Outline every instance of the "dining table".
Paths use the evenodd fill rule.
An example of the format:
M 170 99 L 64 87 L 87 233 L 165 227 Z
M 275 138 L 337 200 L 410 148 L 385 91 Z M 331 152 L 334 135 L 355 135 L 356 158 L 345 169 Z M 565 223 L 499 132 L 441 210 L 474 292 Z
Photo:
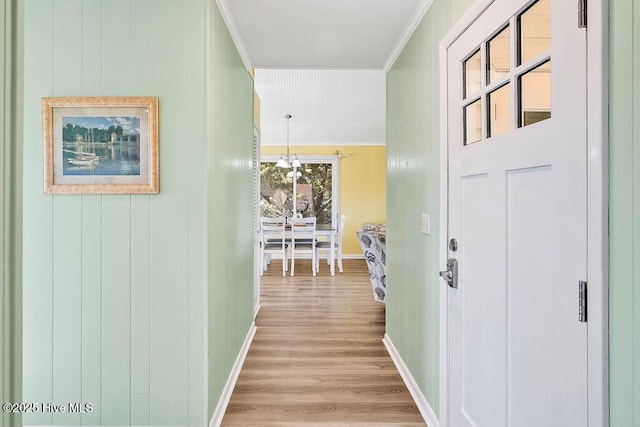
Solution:
M 330 242 L 330 272 L 331 276 L 335 276 L 335 239 L 337 230 L 335 226 L 331 224 L 316 224 L 316 236 L 323 237 Z M 289 239 L 291 238 L 291 223 L 287 222 L 285 226 L 285 237 Z

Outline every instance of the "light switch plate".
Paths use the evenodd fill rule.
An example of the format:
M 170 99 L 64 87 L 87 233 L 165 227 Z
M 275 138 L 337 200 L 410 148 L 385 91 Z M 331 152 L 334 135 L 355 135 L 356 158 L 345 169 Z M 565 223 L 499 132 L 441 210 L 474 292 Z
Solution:
M 421 219 L 421 232 L 427 235 L 431 235 L 430 219 L 430 215 L 426 214 L 422 214 Z

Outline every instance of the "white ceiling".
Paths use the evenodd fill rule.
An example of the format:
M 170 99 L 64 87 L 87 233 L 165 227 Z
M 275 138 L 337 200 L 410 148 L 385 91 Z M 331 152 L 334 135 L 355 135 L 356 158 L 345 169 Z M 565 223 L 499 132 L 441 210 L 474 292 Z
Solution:
M 234 23 L 231 30 L 241 41 L 254 68 L 310 68 L 381 69 L 415 14 L 420 12 L 421 0 L 219 0 L 223 14 L 230 14 Z M 231 24 L 227 16 L 227 25 Z
M 384 144 L 386 140 L 386 73 L 424 15 L 433 0 L 216 0 L 247 70 L 255 67 L 255 86 L 261 101 L 261 140 L 263 145 L 286 143 L 286 125 L 285 114 L 291 114 L 291 144 Z
M 266 145 L 275 145 L 286 144 L 286 123 L 285 114 L 291 114 L 290 125 L 290 145 L 341 145 L 384 144 L 386 139 L 386 83 L 386 73 L 382 70 L 319 70 L 297 69 L 255 69 L 255 88 L 261 100 L 261 144 Z

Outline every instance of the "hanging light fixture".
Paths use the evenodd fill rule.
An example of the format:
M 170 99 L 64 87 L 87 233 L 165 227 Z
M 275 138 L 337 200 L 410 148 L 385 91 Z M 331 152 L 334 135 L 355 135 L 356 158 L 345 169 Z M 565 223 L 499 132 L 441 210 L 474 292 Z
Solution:
M 282 154 L 280 158 L 276 164 L 276 166 L 283 168 L 298 168 L 302 166 L 296 154 L 290 155 L 289 140 L 289 122 L 292 117 L 290 114 L 287 114 L 283 117 L 287 119 L 287 140 L 286 138 L 287 148 L 286 155 Z

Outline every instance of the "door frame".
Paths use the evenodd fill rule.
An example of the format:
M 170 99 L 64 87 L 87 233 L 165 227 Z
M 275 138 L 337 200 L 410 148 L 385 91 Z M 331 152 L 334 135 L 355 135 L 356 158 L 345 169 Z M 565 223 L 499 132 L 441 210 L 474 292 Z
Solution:
M 591 427 L 609 425 L 608 322 L 608 161 L 608 18 L 609 0 L 587 0 L 588 20 L 587 39 L 587 148 L 587 276 L 589 293 L 587 338 L 588 382 L 588 422 Z M 441 41 L 439 49 L 440 95 L 440 180 L 439 267 L 445 269 L 448 252 L 446 247 L 448 215 L 448 155 L 447 50 L 495 0 L 476 0 Z M 448 291 L 444 282 L 440 281 L 439 318 L 439 427 L 449 426 L 449 392 Z M 576 7 L 576 26 L 578 16 Z

